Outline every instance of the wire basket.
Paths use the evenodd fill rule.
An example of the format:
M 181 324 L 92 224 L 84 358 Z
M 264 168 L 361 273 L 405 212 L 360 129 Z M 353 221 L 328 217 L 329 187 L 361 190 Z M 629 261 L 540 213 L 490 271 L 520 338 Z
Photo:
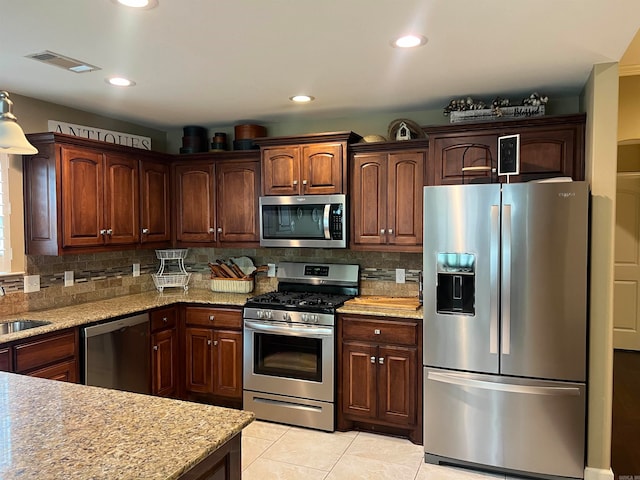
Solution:
M 175 259 L 185 259 L 188 253 L 188 249 L 158 249 L 160 250 L 155 250 L 157 258 L 161 260 L 166 259 L 164 260 Z
M 169 287 L 182 287 L 186 292 L 188 289 L 188 284 L 191 274 L 192 273 L 176 273 L 174 274 L 152 274 L 152 278 L 157 290 L 162 293 L 164 288 Z

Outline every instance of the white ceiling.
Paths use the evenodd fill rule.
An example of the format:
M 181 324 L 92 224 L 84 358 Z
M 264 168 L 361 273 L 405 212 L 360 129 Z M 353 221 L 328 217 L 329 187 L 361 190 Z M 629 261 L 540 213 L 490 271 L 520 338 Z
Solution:
M 594 64 L 619 61 L 640 26 L 640 0 L 162 0 L 156 9 L 134 12 L 107 0 L 0 0 L 0 88 L 19 94 L 164 130 L 190 124 L 229 125 L 245 120 L 271 121 L 296 115 L 334 117 L 386 110 L 442 109 L 451 98 L 470 95 L 487 101 L 498 95 L 510 97 L 539 91 L 553 97 L 579 94 Z M 24 57 L 47 49 L 103 68 L 99 71 L 77 75 Z M 388 44 L 393 37 L 411 31 L 426 35 L 428 45 L 414 50 L 393 49 Z M 114 74 L 126 75 L 138 83 L 134 88 L 116 88 L 105 84 L 104 77 Z M 306 92 L 318 99 L 303 107 L 289 102 L 289 95 Z

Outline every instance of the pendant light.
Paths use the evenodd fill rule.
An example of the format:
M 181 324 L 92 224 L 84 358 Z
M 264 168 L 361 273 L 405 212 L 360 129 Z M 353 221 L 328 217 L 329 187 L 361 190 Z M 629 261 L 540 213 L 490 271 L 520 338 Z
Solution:
M 4 91 L 0 91 L 0 153 L 13 154 L 35 154 L 39 151 L 28 142 L 23 131 L 17 122 L 17 118 L 13 115 L 12 110 L 13 103 L 9 98 L 8 92 Z

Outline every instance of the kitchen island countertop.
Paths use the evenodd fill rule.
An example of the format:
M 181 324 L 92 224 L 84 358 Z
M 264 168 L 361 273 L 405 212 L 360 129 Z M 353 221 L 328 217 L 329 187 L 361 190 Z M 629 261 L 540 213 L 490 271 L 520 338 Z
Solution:
M 0 372 L 0 478 L 5 480 L 22 479 L 143 479 L 176 479 L 235 437 L 254 419 L 254 413 L 201 404 Z

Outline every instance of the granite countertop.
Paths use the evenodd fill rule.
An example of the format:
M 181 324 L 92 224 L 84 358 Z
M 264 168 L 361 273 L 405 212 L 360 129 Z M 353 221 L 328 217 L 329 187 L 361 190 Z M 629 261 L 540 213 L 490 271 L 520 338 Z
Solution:
M 399 318 L 422 319 L 423 317 L 423 307 L 416 309 L 397 309 L 383 308 L 361 305 L 345 305 L 336 310 L 340 314 L 354 314 L 372 316 L 378 316 Z
M 136 313 L 159 307 L 180 303 L 190 303 L 208 305 L 214 305 L 243 306 L 247 298 L 254 294 L 217 293 L 204 289 L 190 289 L 186 292 L 159 293 L 155 290 L 138 294 L 130 295 L 53 309 L 24 312 L 18 315 L 1 318 L 0 323 L 16 319 L 41 320 L 51 322 L 51 324 L 8 334 L 0 335 L 0 344 L 66 328 L 84 325 L 103 320 Z
M 103 479 L 175 479 L 205 458 L 237 434 L 254 419 L 254 414 L 250 412 L 163 398 L 0 372 L 0 478 L 5 480 L 54 478 L 70 480 Z

